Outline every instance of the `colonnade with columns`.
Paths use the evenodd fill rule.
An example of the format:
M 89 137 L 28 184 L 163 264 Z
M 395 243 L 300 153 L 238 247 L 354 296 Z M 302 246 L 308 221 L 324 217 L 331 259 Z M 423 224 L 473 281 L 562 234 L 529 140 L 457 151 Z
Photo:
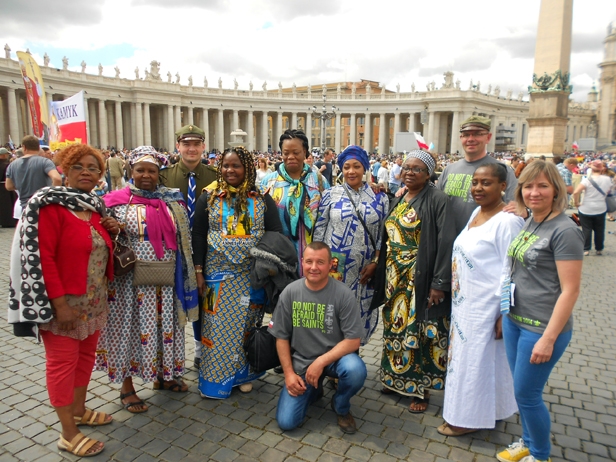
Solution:
M 278 150 L 278 138 L 286 128 L 302 128 L 306 133 L 312 147 L 320 147 L 322 143 L 338 152 L 351 143 L 360 145 L 370 152 L 389 153 L 395 149 L 395 132 L 420 132 L 428 144 L 433 143 L 435 152 L 462 152 L 458 129 L 463 120 L 474 113 L 492 118 L 493 132 L 501 125 L 513 133 L 515 149 L 524 149 L 528 102 L 497 97 L 469 90 L 451 89 L 406 93 L 383 92 L 379 95 L 349 95 L 334 91 L 327 94 L 327 103 L 337 104 L 336 115 L 325 122 L 325 140 L 321 140 L 322 134 L 320 113 L 313 113 L 311 108 L 322 101 L 322 92 L 303 93 L 276 91 L 247 91 L 200 88 L 158 81 L 112 78 L 41 67 L 48 100 L 61 100 L 83 90 L 85 95 L 88 143 L 100 147 L 132 148 L 144 144 L 171 151 L 175 146 L 175 131 L 182 126 L 194 123 L 206 132 L 206 149 L 224 150 L 231 140 L 231 132 L 238 128 L 246 131 L 245 145 L 250 150 Z M 9 134 L 16 145 L 24 135 L 30 133 L 30 118 L 18 64 L 15 60 L 0 58 L 0 144 L 6 144 Z M 593 112 L 579 109 L 577 116 L 581 126 L 591 119 Z M 488 149 L 494 151 L 497 136 L 493 136 Z

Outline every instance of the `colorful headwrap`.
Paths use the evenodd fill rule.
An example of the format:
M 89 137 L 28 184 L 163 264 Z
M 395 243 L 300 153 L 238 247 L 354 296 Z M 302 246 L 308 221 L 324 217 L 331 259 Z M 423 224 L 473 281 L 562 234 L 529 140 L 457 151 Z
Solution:
M 428 170 L 429 175 L 432 175 L 435 169 L 436 165 L 434 158 L 428 153 L 424 151 L 420 150 L 415 150 L 410 152 L 409 152 L 405 159 L 405 161 L 410 158 L 416 158 L 422 161 L 426 166 Z
M 354 159 L 360 162 L 367 172 L 370 168 L 369 158 L 366 151 L 360 147 L 355 145 L 349 145 L 343 152 L 339 154 L 337 162 L 340 169 L 342 170 L 344 163 L 350 159 Z
M 139 162 L 149 162 L 154 164 L 159 167 L 168 165 L 168 160 L 167 156 L 157 151 L 151 146 L 139 146 L 130 152 L 129 157 L 129 162 L 131 166 Z

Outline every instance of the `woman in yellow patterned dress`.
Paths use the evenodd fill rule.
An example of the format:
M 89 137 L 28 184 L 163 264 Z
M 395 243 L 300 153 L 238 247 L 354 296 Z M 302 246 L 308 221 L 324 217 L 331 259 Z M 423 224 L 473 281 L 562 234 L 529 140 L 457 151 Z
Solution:
M 252 155 L 241 146 L 224 153 L 218 166 L 217 181 L 207 187 L 196 203 L 193 231 L 194 262 L 197 273 L 197 282 L 200 293 L 205 300 L 203 307 L 202 341 L 203 349 L 199 370 L 199 390 L 202 397 L 226 399 L 237 385 L 242 392 L 251 392 L 253 381 L 262 375 L 254 372 L 249 366 L 243 346 L 247 333 L 255 324 L 265 300 L 265 293 L 263 289 L 255 291 L 250 286 L 250 249 L 256 246 L 266 231 L 282 231 L 275 203 L 269 195 L 259 193 L 255 185 L 256 173 Z
M 455 229 L 448 199 L 445 194 L 433 187 L 429 179 L 435 168 L 435 160 L 430 154 L 423 151 L 412 151 L 403 163 L 401 173 L 408 192 L 403 197 L 397 198 L 391 203 L 389 216 L 385 220 L 385 233 L 379 259 L 372 309 L 383 304 L 383 351 L 379 373 L 384 393 L 394 392 L 413 398 L 408 411 L 415 413 L 425 412 L 429 401 L 429 389 L 444 390 L 450 311 L 451 259 L 452 245 L 455 238 Z

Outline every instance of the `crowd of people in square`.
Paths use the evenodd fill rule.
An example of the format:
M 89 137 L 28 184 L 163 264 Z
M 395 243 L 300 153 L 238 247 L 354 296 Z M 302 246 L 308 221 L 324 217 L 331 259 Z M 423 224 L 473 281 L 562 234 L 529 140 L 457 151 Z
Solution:
M 159 391 L 188 393 L 185 327 L 191 322 L 199 393 L 205 399 L 227 399 L 236 386 L 241 393 L 254 393 L 252 384 L 266 373 L 253 368 L 247 358 L 245 339 L 260 325 L 265 310 L 271 314 L 268 331 L 274 338 L 283 381 L 275 419 L 283 431 L 302 426 L 310 405 L 324 396 L 324 380 L 329 377 L 335 390 L 330 405 L 344 434 L 357 431 L 350 400 L 363 388 L 368 372 L 361 353 L 382 321 L 381 357 L 377 377 L 382 393 L 410 397 L 409 413 L 425 413 L 432 393 L 445 393 L 440 433 L 451 438 L 495 427 L 498 421 L 520 413 L 521 438 L 495 456 L 501 461 L 547 461 L 550 455 L 550 416 L 541 394 L 550 374 L 572 338 L 572 311 L 580 291 L 582 261 L 592 250 L 593 234 L 596 255 L 603 255 L 607 212 L 606 197 L 614 188 L 615 156 L 598 152 L 543 159 L 517 153 L 487 153 L 492 134 L 490 119 L 473 115 L 459 126 L 463 154 L 438 154 L 421 150 L 383 155 L 352 145 L 340 152 L 312 150 L 302 130 L 286 129 L 271 152 L 252 152 L 240 146 L 207 153 L 204 131 L 193 124 L 178 128 L 173 154 L 148 146 L 100 150 L 88 145 L 71 145 L 55 153 L 43 149 L 36 137 L 26 135 L 19 150 L 0 148 L 0 226 L 16 227 L 11 252 L 9 318 L 16 335 L 39 338 L 45 346 L 48 393 L 63 429 L 57 446 L 78 456 L 93 456 L 104 450 L 104 443 L 82 434 L 77 427 L 113 424 L 112 415 L 84 407 L 92 370 L 103 371 L 118 388 L 120 404 L 131 413 L 148 412 L 148 404 L 136 394 L 135 378 Z M 130 250 L 135 264 L 128 269 L 117 265 L 120 249 Z M 264 277 L 257 260 L 269 265 Z M 577 207 L 576 223 L 567 208 Z

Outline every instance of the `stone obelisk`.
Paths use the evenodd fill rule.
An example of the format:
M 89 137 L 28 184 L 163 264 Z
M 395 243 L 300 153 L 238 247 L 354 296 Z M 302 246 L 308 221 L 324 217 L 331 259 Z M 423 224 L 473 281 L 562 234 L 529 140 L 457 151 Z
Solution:
M 542 0 L 541 4 L 536 44 L 533 83 L 529 88 L 530 98 L 530 104 L 528 120 L 529 128 L 527 152 L 536 156 L 544 155 L 548 157 L 563 154 L 568 116 L 568 105 L 571 88 L 569 84 L 572 26 L 572 12 L 573 0 Z
M 604 60 L 598 65 L 601 69 L 601 98 L 599 112 L 599 122 L 598 149 L 611 144 L 612 140 L 616 140 L 616 23 L 609 23 L 607 37 L 604 42 L 605 46 Z

